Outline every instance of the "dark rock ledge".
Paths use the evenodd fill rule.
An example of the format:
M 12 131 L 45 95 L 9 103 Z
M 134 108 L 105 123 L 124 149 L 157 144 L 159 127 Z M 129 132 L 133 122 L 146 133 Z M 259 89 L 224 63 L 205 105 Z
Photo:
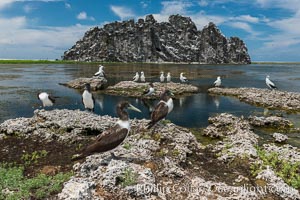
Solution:
M 80 163 L 74 163 L 74 176 L 64 184 L 63 190 L 55 197 L 61 199 L 197 199 L 201 198 L 210 199 L 300 199 L 299 191 L 289 186 L 270 168 L 263 169 L 256 177 L 251 176 L 248 170 L 243 171 L 244 168 L 254 162 L 261 162 L 255 147 L 260 137 L 253 132 L 247 119 L 237 117 L 229 114 L 224 113 L 210 119 L 211 125 L 207 127 L 205 131 L 208 136 L 221 134 L 225 136 L 216 144 L 203 146 L 187 128 L 180 127 L 170 123 L 159 124 L 154 131 L 144 129 L 148 120 L 131 120 L 132 128 L 129 136 L 123 144 L 114 151 L 116 155 L 123 158 L 119 160 L 112 159 L 109 153 L 97 154 L 89 156 Z M 20 118 L 8 120 L 0 125 L 0 138 L 4 139 L 11 136 L 24 137 L 38 136 L 45 142 L 49 140 L 58 140 L 62 142 L 75 142 L 87 137 L 99 134 L 118 119 L 107 116 L 100 116 L 87 112 L 76 110 L 54 110 L 50 111 L 36 110 L 32 118 Z M 299 149 L 291 146 L 278 147 L 273 144 L 267 144 L 262 147 L 268 152 L 275 151 L 279 154 L 279 158 L 292 163 L 299 161 Z M 272 190 L 266 190 L 262 191 L 250 189 L 258 186 L 255 180 L 263 180 L 266 186 L 272 187 Z M 242 159 L 246 162 L 242 165 L 228 165 Z M 78 152 L 74 148 L 74 154 Z
M 251 104 L 257 105 L 265 107 L 272 109 L 276 109 L 285 110 L 291 112 L 299 112 L 300 110 L 300 93 L 275 90 L 262 89 L 256 88 L 211 88 L 207 91 L 212 94 L 223 95 L 235 96 L 236 97 L 241 101 Z
M 133 97 L 140 97 L 142 96 L 144 91 L 149 88 L 148 87 L 149 83 L 138 83 L 131 81 L 122 81 L 113 86 L 109 86 L 106 90 L 102 91 L 107 94 L 126 96 Z M 155 89 L 155 93 L 150 96 L 144 97 L 146 98 L 153 99 L 157 99 L 161 93 L 164 89 L 169 89 L 175 96 L 185 96 L 193 94 L 198 92 L 198 88 L 195 86 L 189 84 L 175 83 L 174 82 L 166 83 L 154 82 L 153 84 Z

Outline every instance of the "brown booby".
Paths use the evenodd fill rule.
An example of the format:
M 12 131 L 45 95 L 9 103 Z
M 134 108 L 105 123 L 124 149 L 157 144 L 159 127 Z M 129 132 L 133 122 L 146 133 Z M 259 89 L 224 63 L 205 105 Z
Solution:
M 153 94 L 155 90 L 154 87 L 153 83 L 149 83 L 149 88 L 143 92 L 144 97 L 145 96 L 149 96 Z
M 53 97 L 47 93 L 46 92 L 42 92 L 38 94 L 38 99 L 42 101 L 43 107 L 52 106 L 54 106 L 52 105 L 56 102 L 55 101 L 54 97 Z
M 86 110 L 87 109 L 91 111 L 94 111 L 95 101 L 95 100 L 91 92 L 90 84 L 88 83 L 86 83 L 85 86 L 84 93 L 83 91 L 82 98 L 82 102 Z
M 169 90 L 165 90 L 161 95 L 161 99 L 157 105 L 155 106 L 154 110 L 151 115 L 151 120 L 148 124 L 147 129 L 149 129 L 153 126 L 158 122 L 166 117 L 173 109 L 174 105 L 173 106 L 173 101 L 171 97 L 173 95 Z
M 114 126 L 111 127 L 106 130 L 99 135 L 97 137 L 93 143 L 85 148 L 80 155 L 76 156 L 71 160 L 78 160 L 95 153 L 99 153 L 104 152 L 115 149 L 117 147 L 126 139 L 130 130 L 130 125 L 129 116 L 126 110 L 126 109 L 130 109 L 138 112 L 142 112 L 140 110 L 132 105 L 129 102 L 125 101 L 119 103 L 118 104 L 116 108 L 116 109 L 119 119 Z

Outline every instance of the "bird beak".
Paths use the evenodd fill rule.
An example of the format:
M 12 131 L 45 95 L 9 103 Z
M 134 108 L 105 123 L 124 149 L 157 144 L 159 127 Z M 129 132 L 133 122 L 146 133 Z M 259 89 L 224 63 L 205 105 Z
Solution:
M 129 105 L 128 109 L 138 112 L 140 112 L 142 111 L 130 104 Z

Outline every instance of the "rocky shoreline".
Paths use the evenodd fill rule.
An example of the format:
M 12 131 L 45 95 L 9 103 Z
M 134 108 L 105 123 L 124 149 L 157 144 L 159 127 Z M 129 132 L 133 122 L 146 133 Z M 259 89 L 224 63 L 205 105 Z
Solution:
M 175 82 L 165 83 L 155 82 L 153 83 L 155 90 L 154 94 L 153 94 L 149 96 L 143 96 L 143 92 L 148 89 L 149 85 L 149 83 L 139 83 L 131 81 L 122 81 L 116 84 L 117 85 L 109 86 L 106 90 L 102 91 L 107 94 L 116 95 L 126 96 L 131 97 L 141 97 L 149 99 L 157 99 L 161 96 L 160 95 L 164 89 L 169 89 L 175 96 L 175 97 L 191 95 L 198 92 L 198 88 L 197 87 L 190 84 L 174 83 Z
M 250 104 L 261 106 L 271 109 L 275 109 L 284 110 L 290 112 L 299 112 L 300 110 L 300 93 L 293 92 L 289 92 L 277 90 L 273 90 L 254 88 L 211 88 L 207 91 L 211 94 L 220 95 L 225 95 L 237 97 L 239 100 Z
M 93 91 L 104 89 L 105 85 L 106 85 L 107 81 L 104 77 L 96 78 L 92 77 L 94 78 L 78 78 L 70 81 L 66 83 L 60 83 L 58 84 L 63 85 L 71 88 L 78 89 L 83 89 L 85 84 L 88 83 L 90 84 L 92 90 L 95 90 Z
M 74 174 L 64 185 L 63 190 L 51 198 L 56 199 L 197 199 L 201 198 L 212 199 L 300 199 L 299 190 L 293 188 L 288 180 L 281 177 L 277 167 L 265 162 L 265 158 L 276 153 L 278 162 L 284 162 L 294 166 L 300 159 L 299 149 L 290 145 L 278 146 L 273 143 L 264 144 L 258 148 L 260 137 L 252 131 L 252 125 L 261 126 L 285 126 L 290 123 L 281 118 L 263 118 L 264 123 L 259 123 L 255 120 L 238 117 L 225 113 L 209 118 L 210 125 L 202 133 L 207 136 L 219 138 L 217 143 L 204 146 L 189 129 L 177 126 L 172 123 L 166 122 L 158 125 L 155 130 L 148 130 L 144 128 L 149 120 L 131 120 L 132 127 L 130 134 L 121 146 L 114 151 L 117 156 L 122 157 L 117 160 L 111 157 L 110 153 L 96 154 L 89 156 L 80 162 L 72 163 Z M 87 112 L 76 110 L 64 110 L 47 111 L 43 110 L 35 110 L 33 118 L 20 118 L 8 120 L 0 125 L 0 140 L 4 141 L 11 137 L 38 138 L 41 142 L 58 141 L 63 144 L 74 143 L 85 140 L 90 140 L 114 123 L 118 120 L 109 116 L 100 116 Z M 72 153 L 76 153 L 79 149 L 73 149 Z

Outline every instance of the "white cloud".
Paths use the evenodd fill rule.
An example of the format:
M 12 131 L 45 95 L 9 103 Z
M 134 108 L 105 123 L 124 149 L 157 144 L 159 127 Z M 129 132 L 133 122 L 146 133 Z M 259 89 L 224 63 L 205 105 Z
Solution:
M 300 4 L 299 0 L 256 0 L 256 3 L 262 7 L 265 8 L 276 8 L 285 9 L 293 11 L 298 11 L 300 8 Z
M 27 6 L 26 4 L 23 8 L 26 14 L 27 13 L 31 13 L 33 10 L 38 9 L 32 5 L 27 4 Z
M 205 0 L 200 0 L 199 3 L 200 6 L 204 7 L 208 5 L 208 2 Z
M 35 2 L 33 1 L 40 2 L 50 2 L 61 1 L 65 1 L 63 0 L 0 0 L 0 10 L 16 2 L 27 2 L 25 1 L 30 2 Z
M 135 17 L 135 15 L 131 9 L 124 6 L 117 6 L 111 5 L 110 8 L 118 17 L 120 17 L 121 20 L 127 19 L 128 18 Z
M 67 3 L 65 3 L 65 8 L 70 9 L 71 9 L 71 4 Z
M 178 14 L 187 14 L 188 12 L 188 10 L 187 9 L 193 5 L 191 2 L 181 1 L 163 1 L 161 3 L 163 7 L 160 13 L 165 15 Z
M 237 20 L 248 22 L 253 23 L 257 23 L 261 20 L 257 17 L 254 17 L 250 15 L 241 15 L 237 17 L 234 18 Z
M 226 24 L 228 25 L 235 28 L 243 30 L 249 33 L 253 36 L 256 36 L 260 34 L 260 33 L 254 30 L 253 29 L 248 23 L 244 22 L 230 22 Z
M 76 41 L 80 39 L 89 28 L 92 28 L 89 26 L 77 25 L 65 27 L 38 27 L 35 29 L 27 28 L 30 22 L 23 16 L 8 19 L 6 18 L 0 18 L 0 52 L 1 58 L 18 59 L 44 59 L 48 58 L 51 59 L 60 58 L 64 51 L 70 48 Z
M 88 16 L 86 12 L 82 11 L 84 12 L 80 12 L 77 16 L 77 19 L 82 20 L 90 20 L 94 21 L 95 20 L 94 17 L 92 17 Z

